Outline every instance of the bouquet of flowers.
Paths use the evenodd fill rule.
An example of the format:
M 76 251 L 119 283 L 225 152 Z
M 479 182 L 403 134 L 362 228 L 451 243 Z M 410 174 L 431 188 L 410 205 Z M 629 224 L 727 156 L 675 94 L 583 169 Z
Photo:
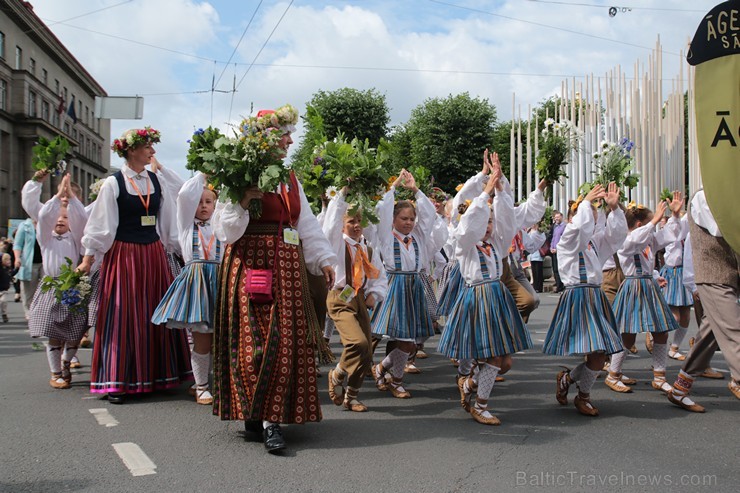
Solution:
M 349 205 L 348 214 L 353 215 L 359 214 L 364 228 L 371 223 L 376 224 L 379 220 L 374 210 L 377 203 L 385 192 L 388 174 L 383 167 L 388 158 L 387 143 L 383 141 L 377 148 L 371 148 L 367 139 L 362 141 L 355 138 L 348 142 L 342 133 L 334 139 L 326 142 L 316 148 L 313 159 L 321 158 L 323 163 L 332 174 L 334 179 L 333 187 L 327 187 L 326 194 L 330 197 L 346 185 L 348 192 L 345 198 Z
M 261 111 L 258 115 L 244 119 L 235 131 L 233 137 L 225 136 L 217 129 L 212 128 L 196 130 L 190 141 L 186 169 L 200 171 L 209 176 L 209 182 L 229 201 L 237 203 L 242 199 L 245 189 L 256 185 L 262 192 L 273 192 L 280 184 L 288 181 L 290 171 L 284 164 L 285 150 L 279 146 L 284 134 L 293 130 L 298 120 L 298 112 L 292 105 L 286 105 L 273 112 Z M 250 214 L 257 218 L 261 215 L 262 202 L 254 199 L 249 205 Z
M 637 186 L 639 179 L 639 175 L 630 172 L 634 168 L 633 159 L 630 154 L 635 144 L 625 137 L 621 139 L 619 143 L 603 141 L 600 146 L 600 151 L 593 154 L 594 164 L 597 170 L 593 181 L 584 183 L 579 189 L 579 193 L 586 195 L 596 184 L 600 184 L 606 188 L 610 182 L 614 182 L 620 190 L 620 199 L 623 201 L 627 199 L 622 190 L 625 187 L 630 189 Z
M 72 266 L 72 260 L 66 257 L 66 265 L 62 265 L 60 275 L 55 278 L 48 276 L 44 277 L 41 283 L 42 292 L 46 292 L 54 288 L 56 298 L 62 305 L 67 307 L 72 313 L 79 314 L 85 313 L 89 304 L 92 288 L 90 282 L 89 276 L 81 272 L 77 272 Z
M 63 136 L 58 136 L 50 141 L 43 137 L 39 137 L 38 143 L 32 147 L 32 151 L 34 155 L 32 163 L 34 169 L 41 171 L 45 171 L 56 176 L 63 174 L 66 170 L 67 166 L 67 159 L 72 158 L 69 152 L 70 144 Z
M 562 179 L 569 177 L 563 168 L 567 165 L 570 152 L 579 148 L 579 133 L 570 121 L 566 120 L 555 122 L 551 117 L 545 120 L 535 168 L 540 178 L 546 180 L 551 184 L 558 182 L 562 183 Z
M 105 181 L 105 178 L 98 179 L 89 186 L 89 200 L 94 201 L 96 200 Z

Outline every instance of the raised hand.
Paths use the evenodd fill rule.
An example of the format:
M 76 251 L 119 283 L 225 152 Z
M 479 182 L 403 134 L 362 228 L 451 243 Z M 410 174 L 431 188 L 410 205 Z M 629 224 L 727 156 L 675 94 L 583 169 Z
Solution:
M 604 198 L 606 194 L 604 187 L 600 184 L 596 184 L 588 193 L 584 199 L 592 203 L 599 199 Z
M 405 175 L 407 172 L 405 168 L 401 170 L 401 171 L 396 179 L 392 184 L 393 188 L 397 188 L 400 186 L 404 183 Z
M 405 174 L 404 181 L 402 185 L 403 186 L 408 189 L 415 193 L 418 189 L 414 176 L 409 172 L 405 170 L 404 169 Z
M 670 202 L 668 206 L 674 216 L 680 216 L 680 213 L 683 207 L 684 202 L 682 198 L 682 193 L 679 191 L 673 191 L 673 198 L 671 202 Z
M 490 173 L 491 169 L 489 162 L 489 151 L 487 147 L 484 151 L 483 163 L 482 174 L 486 175 Z
M 612 182 L 608 185 L 606 194 L 604 197 L 606 203 L 610 208 L 613 211 L 618 208 L 619 204 L 620 193 L 616 183 Z
M 668 200 L 658 202 L 653 218 L 652 222 L 655 226 L 665 214 L 666 210 L 668 206 Z

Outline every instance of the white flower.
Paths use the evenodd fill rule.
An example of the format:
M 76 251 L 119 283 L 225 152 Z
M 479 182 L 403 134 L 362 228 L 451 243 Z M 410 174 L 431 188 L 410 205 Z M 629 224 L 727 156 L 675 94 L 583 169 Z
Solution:
M 594 159 L 598 159 L 600 156 L 600 154 L 595 152 L 595 154 L 594 152 L 592 156 L 593 158 Z
M 562 126 L 560 123 L 555 123 L 553 126 L 553 130 L 557 132 L 561 130 Z
M 547 118 L 544 122 L 545 128 L 552 126 L 555 122 L 553 118 Z
M 326 195 L 329 199 L 333 199 L 337 196 L 338 192 L 337 188 L 334 186 L 329 186 L 326 190 Z
M 603 149 L 605 149 L 609 146 L 609 142 L 605 140 L 602 140 L 600 144 L 600 147 Z

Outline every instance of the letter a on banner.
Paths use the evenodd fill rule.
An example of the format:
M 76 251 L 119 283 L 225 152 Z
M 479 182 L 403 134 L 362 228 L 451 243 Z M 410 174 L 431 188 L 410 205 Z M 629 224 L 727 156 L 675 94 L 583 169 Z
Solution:
M 740 194 L 738 188 L 740 181 L 740 0 L 730 0 L 716 6 L 704 16 L 691 43 L 687 58 L 689 64 L 695 66 L 695 115 L 701 176 L 708 204 L 724 237 L 736 252 L 740 252 Z

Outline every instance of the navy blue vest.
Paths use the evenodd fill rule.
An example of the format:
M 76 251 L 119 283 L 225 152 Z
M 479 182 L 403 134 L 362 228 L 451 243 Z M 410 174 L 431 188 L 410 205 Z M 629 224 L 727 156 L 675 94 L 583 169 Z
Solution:
M 125 183 L 125 178 L 120 170 L 113 175 L 117 180 L 119 191 L 117 201 L 119 213 L 119 223 L 115 239 L 122 242 L 142 244 L 151 244 L 160 239 L 155 226 L 142 226 L 141 217 L 148 214 L 138 195 L 131 195 L 127 190 Z M 161 188 L 155 173 L 147 172 L 154 188 L 151 192 L 148 215 L 158 216 L 161 200 Z M 146 193 L 146 185 L 137 184 L 141 190 L 142 196 Z

